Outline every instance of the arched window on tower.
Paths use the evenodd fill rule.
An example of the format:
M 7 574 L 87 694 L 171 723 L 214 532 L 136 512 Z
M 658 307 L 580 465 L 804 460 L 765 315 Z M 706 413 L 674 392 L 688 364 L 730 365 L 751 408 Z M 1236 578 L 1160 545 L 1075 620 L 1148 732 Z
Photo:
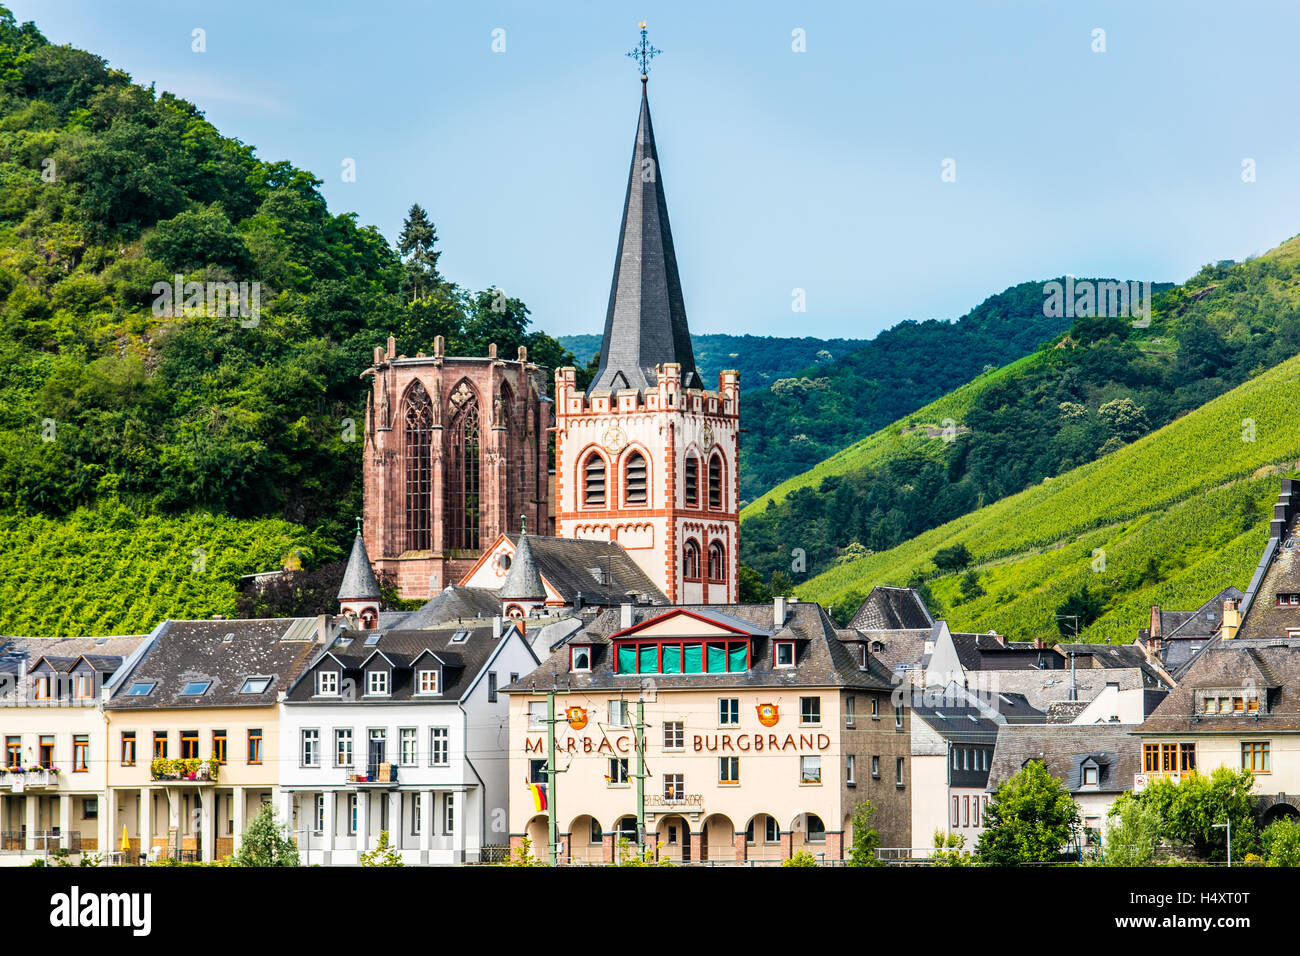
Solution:
M 480 484 L 481 472 L 480 411 L 477 398 L 471 397 L 464 401 L 452 420 L 448 438 L 449 445 L 445 471 L 447 536 L 448 548 L 477 550 L 480 545 Z
M 693 454 L 689 454 L 685 460 L 685 476 L 684 484 L 685 506 L 689 508 L 699 508 L 699 459 Z
M 628 457 L 625 467 L 625 504 L 632 506 L 643 506 L 647 504 L 647 465 L 644 456 L 638 452 L 634 452 Z
M 701 557 L 699 544 L 693 539 L 688 539 L 685 543 L 683 551 L 683 578 L 687 581 L 700 581 L 700 561 Z
M 604 459 L 596 452 L 592 452 L 588 457 L 583 467 L 583 506 L 589 508 L 604 507 L 606 503 L 606 465 Z
M 721 542 L 715 541 L 709 546 L 708 567 L 708 580 L 712 582 L 721 582 L 725 581 L 726 566 L 725 549 Z
M 723 506 L 723 496 L 722 492 L 723 474 L 722 460 L 720 455 L 714 454 L 709 458 L 708 475 L 708 498 L 709 508 L 715 510 L 721 510 Z
M 417 380 L 407 392 L 404 416 L 406 550 L 431 550 L 432 464 L 433 417 L 431 400 L 423 386 Z

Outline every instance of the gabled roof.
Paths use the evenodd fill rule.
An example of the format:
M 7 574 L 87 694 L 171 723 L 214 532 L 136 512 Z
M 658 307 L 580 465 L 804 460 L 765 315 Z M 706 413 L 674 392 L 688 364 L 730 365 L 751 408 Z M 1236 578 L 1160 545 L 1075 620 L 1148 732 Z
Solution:
M 1042 761 L 1050 774 L 1060 780 L 1073 792 L 1118 792 L 1131 790 L 1135 774 L 1141 771 L 1141 741 L 1129 732 L 1129 727 L 1106 725 L 1047 724 L 1038 726 L 1006 725 L 1000 727 L 987 787 L 993 791 L 1021 771 L 1029 760 Z M 1097 764 L 1100 770 L 1098 787 L 1083 788 L 1082 767 L 1088 759 Z
M 391 629 L 414 630 L 434 627 L 454 621 L 484 619 L 501 615 L 500 595 L 491 589 L 448 585 L 418 609 L 397 620 L 391 620 Z
M 1223 589 L 1199 608 L 1191 613 L 1171 630 L 1166 629 L 1162 621 L 1162 635 L 1165 640 L 1203 640 L 1209 638 L 1220 632 L 1223 620 L 1223 604 L 1229 600 L 1241 600 L 1245 595 L 1233 585 Z M 1162 611 L 1161 616 L 1170 613 Z
M 617 542 L 529 535 L 529 549 L 541 578 L 565 604 L 573 605 L 580 594 L 583 605 L 608 607 L 628 602 L 630 593 L 638 597 L 645 595 L 649 605 L 665 605 L 669 603 L 666 596 Z M 517 553 L 520 534 L 503 535 L 513 551 Z M 480 565 L 500 541 L 485 551 Z M 469 580 L 478 568 L 477 564 L 462 580 Z
M 381 596 L 379 586 L 372 569 L 362 536 L 359 532 L 355 537 L 338 595 L 339 601 L 356 600 L 378 600 Z
M 420 630 L 348 630 L 339 634 L 328 647 L 318 653 L 289 691 L 286 700 L 291 703 L 314 703 L 333 705 L 336 701 L 315 696 L 313 673 L 325 663 L 336 664 L 345 672 L 359 673 L 374 658 L 391 664 L 393 676 L 385 702 L 430 700 L 417 694 L 416 668 L 422 659 L 432 658 L 442 665 L 442 682 L 437 699 L 453 702 L 459 700 L 469 691 L 498 650 L 517 634 L 511 622 L 506 622 L 501 637 L 494 637 L 492 625 L 479 624 L 468 627 L 449 625 Z M 358 695 L 352 700 L 340 698 L 338 703 L 365 703 L 365 696 Z
M 1238 639 L 1217 641 L 1206 646 L 1192 662 L 1178 684 L 1140 726 L 1141 733 L 1188 733 L 1300 731 L 1300 639 L 1260 640 Z M 1243 688 L 1252 685 L 1268 694 L 1261 696 L 1261 713 L 1210 717 L 1198 713 L 1197 692 L 1212 689 Z
M 657 386 L 655 366 L 667 363 L 680 363 L 683 388 L 702 388 L 695 364 L 663 186 L 662 173 L 652 127 L 645 84 L 643 80 L 640 114 L 630 170 L 598 369 L 588 391 L 625 388 L 644 389 Z
M 278 693 L 288 688 L 315 653 L 315 619 L 272 619 L 181 621 L 165 621 L 152 644 L 121 682 L 105 708 L 127 710 L 173 708 L 193 709 L 232 706 L 274 706 Z M 261 694 L 240 693 L 246 681 L 252 677 L 272 677 L 271 682 Z M 145 696 L 128 696 L 126 692 L 135 682 L 154 682 L 153 692 Z M 210 682 L 207 691 L 199 696 L 180 693 L 189 682 Z
M 733 634 L 757 637 L 771 637 L 771 631 L 752 622 L 718 610 L 716 605 L 706 606 L 685 607 L 679 606 L 645 617 L 627 628 L 618 630 L 607 636 L 608 640 L 633 636 L 666 621 L 680 617 L 688 617 L 708 625 L 713 625 Z
M 661 607 L 632 607 L 632 627 L 665 615 L 680 612 L 742 622 L 751 635 L 771 634 L 770 638 L 756 635 L 751 668 L 745 672 L 665 675 L 656 679 L 659 692 L 675 689 L 772 687 L 831 686 L 889 690 L 894 686 L 890 672 L 869 654 L 867 670 L 859 667 L 855 653 L 837 636 L 834 623 L 819 605 L 798 602 L 787 605 L 784 626 L 775 627 L 773 604 L 687 605 L 667 611 Z M 509 688 L 518 691 L 549 687 L 579 690 L 636 690 L 645 675 L 614 673 L 610 636 L 625 629 L 620 608 L 610 608 L 600 613 L 558 644 L 537 669 Z M 569 644 L 595 644 L 591 672 L 569 672 Z M 797 643 L 796 666 L 787 668 L 773 667 L 771 643 L 791 639 Z
M 875 586 L 851 619 L 850 626 L 862 630 L 891 630 L 931 628 L 934 621 L 916 589 Z

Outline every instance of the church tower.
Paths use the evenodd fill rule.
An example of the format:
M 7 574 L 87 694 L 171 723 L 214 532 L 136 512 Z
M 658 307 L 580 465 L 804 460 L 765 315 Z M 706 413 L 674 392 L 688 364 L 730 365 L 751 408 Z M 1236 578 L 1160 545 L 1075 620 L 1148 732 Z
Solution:
M 617 541 L 674 603 L 725 603 L 738 601 L 738 484 L 739 384 L 737 371 L 721 371 L 716 392 L 705 388 L 695 365 L 647 97 L 647 79 L 643 71 L 640 110 L 597 375 L 585 393 L 577 389 L 575 368 L 560 368 L 555 372 L 557 536 Z

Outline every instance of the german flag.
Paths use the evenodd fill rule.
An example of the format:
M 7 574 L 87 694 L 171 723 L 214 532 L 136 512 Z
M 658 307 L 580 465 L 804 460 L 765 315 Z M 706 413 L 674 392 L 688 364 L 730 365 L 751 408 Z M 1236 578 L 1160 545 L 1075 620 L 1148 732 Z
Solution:
M 531 782 L 526 783 L 532 795 L 535 806 L 536 812 L 544 812 L 547 808 L 547 799 L 545 785 Z

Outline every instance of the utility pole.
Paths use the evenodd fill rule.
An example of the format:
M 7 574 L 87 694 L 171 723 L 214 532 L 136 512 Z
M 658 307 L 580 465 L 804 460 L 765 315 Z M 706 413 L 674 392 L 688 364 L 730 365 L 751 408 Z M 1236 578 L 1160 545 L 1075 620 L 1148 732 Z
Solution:
M 646 831 L 644 783 L 646 776 L 644 753 L 644 700 L 639 696 L 636 707 L 636 722 L 634 726 L 634 747 L 637 759 L 636 782 L 636 806 L 639 852 L 643 857 L 646 849 Z
M 547 694 L 548 755 L 546 774 L 548 781 L 547 806 L 548 818 L 548 843 L 550 866 L 558 866 L 558 848 L 556 802 L 556 744 L 555 725 L 556 721 L 555 708 L 555 692 L 552 688 Z

